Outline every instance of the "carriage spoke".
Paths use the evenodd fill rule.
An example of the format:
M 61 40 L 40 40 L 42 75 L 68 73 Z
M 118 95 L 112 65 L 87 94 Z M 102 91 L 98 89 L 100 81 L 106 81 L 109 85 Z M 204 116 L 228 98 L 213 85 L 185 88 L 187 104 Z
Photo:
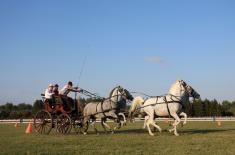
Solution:
M 57 127 L 57 132 L 61 133 L 62 134 L 68 134 L 71 130 L 72 126 L 71 119 L 68 115 L 64 114 L 62 114 L 58 116 L 57 119 L 57 123 L 56 121 Z
M 52 124 L 52 118 L 50 113 L 44 110 L 39 111 L 35 116 L 34 121 L 34 126 L 36 131 L 41 134 L 49 134 L 50 130 L 51 132 Z

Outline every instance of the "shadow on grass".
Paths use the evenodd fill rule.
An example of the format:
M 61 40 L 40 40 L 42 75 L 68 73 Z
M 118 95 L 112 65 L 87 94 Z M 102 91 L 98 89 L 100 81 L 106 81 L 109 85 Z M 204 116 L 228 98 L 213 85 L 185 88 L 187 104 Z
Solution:
M 178 131 L 183 134 L 206 134 L 211 133 L 224 132 L 231 131 L 235 131 L 235 129 L 189 129 L 187 130 L 187 129 L 182 131 Z
M 142 133 L 140 134 L 144 133 L 146 134 L 147 132 L 148 134 L 148 131 L 144 129 L 129 129 L 125 130 L 118 130 L 114 133 L 117 133 L 120 134 L 118 133 L 123 134 L 139 134 Z

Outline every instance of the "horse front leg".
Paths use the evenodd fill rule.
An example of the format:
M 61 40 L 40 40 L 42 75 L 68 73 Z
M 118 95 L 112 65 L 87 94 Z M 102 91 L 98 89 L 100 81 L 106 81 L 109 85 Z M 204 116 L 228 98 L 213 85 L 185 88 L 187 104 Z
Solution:
M 182 124 L 182 126 L 186 125 L 187 121 L 187 114 L 183 112 L 181 112 L 180 115 L 181 116 L 185 119 L 184 120 Z
M 121 126 L 125 126 L 127 121 L 126 122 L 126 118 L 124 114 L 123 113 L 119 113 L 118 116 L 123 118 L 123 120 L 120 119 Z
M 113 120 L 118 122 L 118 125 L 115 127 L 114 128 L 112 132 L 113 134 L 115 130 L 120 129 L 121 125 L 119 118 L 114 112 L 110 112 L 112 113 L 109 113 L 109 117 L 110 115 L 113 119 Z
M 169 132 L 175 131 L 174 132 L 175 137 L 176 136 L 180 136 L 179 135 L 177 131 L 177 126 L 181 121 L 179 117 L 176 113 L 174 113 L 170 115 L 175 119 L 175 120 L 173 124 L 171 125 L 173 125 L 173 129 L 170 129 Z

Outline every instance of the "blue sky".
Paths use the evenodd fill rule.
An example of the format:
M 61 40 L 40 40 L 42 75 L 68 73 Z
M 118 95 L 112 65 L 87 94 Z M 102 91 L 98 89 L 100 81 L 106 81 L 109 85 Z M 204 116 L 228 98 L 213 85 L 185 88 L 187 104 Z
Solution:
M 235 74 L 235 28 L 235 1 L 231 0 L 124 0 L 117 1 L 111 0 L 79 0 L 75 1 L 49 0 L 36 1 L 32 0 L 0 0 L 0 7 L 0 103 L 12 102 L 17 103 L 25 102 L 30 104 L 36 99 L 40 99 L 40 93 L 44 91 L 49 83 L 58 83 L 61 87 L 70 79 L 77 85 L 83 61 L 86 56 L 86 61 L 79 85 L 84 88 L 106 97 L 110 90 L 118 84 L 132 91 L 139 91 L 154 95 L 166 94 L 170 86 L 176 79 L 183 79 L 199 92 L 203 98 L 223 100 L 235 100 L 235 84 L 234 80 Z

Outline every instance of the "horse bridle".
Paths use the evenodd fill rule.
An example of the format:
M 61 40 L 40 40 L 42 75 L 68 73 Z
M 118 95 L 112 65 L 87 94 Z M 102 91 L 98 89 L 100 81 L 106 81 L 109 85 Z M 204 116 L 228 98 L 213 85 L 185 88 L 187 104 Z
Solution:
M 182 89 L 182 85 L 183 87 L 187 93 L 190 97 L 191 94 L 191 98 L 192 96 L 195 100 L 196 96 L 195 98 L 196 94 L 195 95 L 196 91 L 191 87 L 189 88 L 191 88 L 191 92 L 189 92 L 189 90 L 187 88 L 188 85 L 186 84 L 187 83 L 181 80 L 180 82 L 179 80 L 181 89 L 180 91 L 182 91 L 180 92 L 185 91 L 183 90 Z
M 118 100 L 119 95 L 121 97 L 123 97 L 124 96 L 127 100 L 127 95 L 124 88 L 123 88 L 119 86 L 115 88 L 118 88 L 118 92 L 121 94 L 114 95 L 111 97 L 109 98 L 117 97 L 117 102 Z

